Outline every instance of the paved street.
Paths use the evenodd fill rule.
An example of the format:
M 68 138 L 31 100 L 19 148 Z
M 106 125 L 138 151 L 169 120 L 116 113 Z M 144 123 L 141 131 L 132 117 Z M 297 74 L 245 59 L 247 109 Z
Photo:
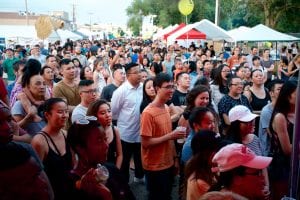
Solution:
M 147 194 L 146 185 L 143 183 L 134 183 L 133 180 L 133 170 L 130 170 L 130 184 L 129 184 L 132 190 L 135 195 L 137 200 L 147 200 Z M 173 200 L 178 200 L 178 178 L 175 178 L 175 181 L 172 193 Z

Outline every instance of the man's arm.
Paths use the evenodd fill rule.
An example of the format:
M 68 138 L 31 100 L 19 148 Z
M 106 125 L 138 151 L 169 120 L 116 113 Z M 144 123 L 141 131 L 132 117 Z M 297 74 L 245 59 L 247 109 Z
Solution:
M 118 119 L 119 115 L 120 112 L 124 102 L 123 101 L 123 94 L 122 90 L 118 90 L 122 88 L 118 88 L 113 94 L 111 101 L 111 108 L 112 114 L 112 118 L 116 120 Z
M 149 147 L 157 145 L 167 141 L 181 138 L 185 137 L 186 133 L 181 131 L 175 130 L 162 136 L 158 137 L 152 137 L 153 131 L 153 123 L 154 123 L 150 114 L 146 112 L 143 112 L 141 119 L 141 143 L 144 148 L 149 148 Z
M 187 135 L 185 134 L 187 133 L 180 131 L 175 130 L 171 132 L 160 137 L 158 137 L 154 138 L 150 136 L 146 136 L 142 135 L 141 138 L 141 143 L 144 148 L 149 148 L 149 147 L 157 145 L 169 140 L 173 140 L 183 138 Z

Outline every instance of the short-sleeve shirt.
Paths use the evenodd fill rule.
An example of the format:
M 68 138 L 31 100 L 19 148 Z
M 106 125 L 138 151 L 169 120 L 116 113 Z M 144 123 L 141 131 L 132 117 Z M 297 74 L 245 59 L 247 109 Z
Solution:
M 181 160 L 185 163 L 192 157 L 193 153 L 191 147 L 191 142 L 195 134 L 196 133 L 192 130 L 189 134 L 184 144 L 182 149 Z
M 33 137 L 35 135 L 44 127 L 45 127 L 46 124 L 44 120 L 43 120 L 39 122 L 34 122 L 28 123 L 26 127 L 23 128 L 29 133 L 27 134 L 31 135 Z M 11 112 L 13 116 L 14 115 L 19 115 L 25 117 L 27 114 L 24 109 L 20 101 L 17 101 L 12 108 Z
M 274 61 L 270 59 L 266 61 L 262 59 L 261 60 L 261 65 L 262 67 L 267 69 L 271 67 L 271 65 L 274 65 Z M 273 74 L 272 70 L 271 72 L 267 72 L 267 79 L 271 79 Z
M 7 76 L 7 80 L 12 81 L 14 81 L 16 77 L 14 73 L 13 66 L 14 63 L 20 59 L 14 57 L 12 58 L 8 58 L 5 60 L 4 61 L 2 65 L 2 66 L 4 70 L 7 74 L 8 78 Z
M 230 110 L 230 109 L 237 105 L 243 105 L 247 107 L 251 110 L 252 110 L 251 106 L 246 96 L 242 95 L 241 96 L 239 99 L 235 99 L 230 96 L 227 94 L 221 99 L 218 105 L 219 114 L 223 125 L 224 124 L 225 124 L 223 117 L 223 114 L 228 114 Z
M 157 138 L 166 135 L 172 131 L 172 124 L 170 114 L 166 107 L 162 108 L 156 107 L 151 104 L 149 104 L 145 109 L 142 114 L 141 119 L 141 136 L 148 137 Z M 141 154 L 143 167 L 145 170 L 156 171 L 167 169 L 174 165 L 174 161 L 173 159 L 175 150 L 174 141 L 169 140 L 162 143 L 146 148 L 142 145 Z
M 114 91 L 118 88 L 117 86 L 113 84 L 108 84 L 110 85 L 105 86 L 102 91 L 101 95 L 101 99 L 105 99 L 106 101 L 111 102 L 111 99 Z
M 73 87 L 73 88 L 67 85 L 62 81 L 61 81 L 55 85 L 53 89 L 53 97 L 55 97 L 62 98 L 66 100 L 68 105 L 72 106 L 76 106 L 81 102 L 78 88 L 78 86 Z
M 83 106 L 80 104 L 78 105 L 74 108 L 74 109 L 72 113 L 71 120 L 72 124 L 73 123 L 78 120 L 81 119 L 82 119 L 86 116 L 87 110 L 88 108 Z
M 183 93 L 177 90 L 175 90 L 171 100 L 174 105 L 176 106 L 180 106 L 185 105 L 186 101 L 186 97 L 187 93 Z
M 268 137 L 267 128 L 269 128 L 269 125 L 273 110 L 273 107 L 271 103 L 270 103 L 263 107 L 260 117 L 259 128 L 258 134 L 259 138 L 262 148 L 262 152 L 264 156 L 268 156 L 270 152 L 270 138 Z

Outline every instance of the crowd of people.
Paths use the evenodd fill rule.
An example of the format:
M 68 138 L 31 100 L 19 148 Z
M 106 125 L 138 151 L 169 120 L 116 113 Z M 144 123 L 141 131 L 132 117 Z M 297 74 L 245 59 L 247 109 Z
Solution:
M 233 47 L 230 54 L 226 51 L 217 53 L 212 45 L 196 46 L 193 42 L 187 50 L 176 43 L 167 47 L 160 41 L 133 39 L 116 39 L 112 40 L 91 41 L 87 40 L 75 41 L 67 40 L 63 46 L 58 42 L 49 45 L 48 50 L 41 44 L 23 47 L 18 45 L 13 48 L 7 48 L 1 57 L 0 100 L 0 196 L 6 199 L 79 199 L 130 200 L 136 198 L 129 185 L 130 170 L 134 170 L 133 182 L 144 184 L 149 200 L 166 200 L 171 199 L 175 176 L 179 176 L 178 195 L 180 199 L 192 200 L 205 199 L 279 199 L 288 194 L 293 134 L 295 119 L 296 92 L 300 66 L 300 55 L 297 48 L 293 49 L 294 54 L 282 51 L 279 61 L 274 61 L 270 55 L 270 49 L 263 49 L 260 53 L 255 45 L 248 54 L 239 46 Z

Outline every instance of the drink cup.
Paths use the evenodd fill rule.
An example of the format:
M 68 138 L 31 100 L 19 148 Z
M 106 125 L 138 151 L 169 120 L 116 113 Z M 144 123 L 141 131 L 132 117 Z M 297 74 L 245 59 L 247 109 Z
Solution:
M 109 173 L 108 169 L 104 166 L 100 164 L 97 164 L 96 174 L 96 178 L 97 182 L 102 183 L 100 184 L 105 184 L 107 180 L 109 177 Z
M 175 129 L 178 131 L 182 132 L 186 132 L 186 128 L 187 127 L 179 126 Z M 184 137 L 185 138 L 181 138 L 177 139 L 177 143 L 179 144 L 183 144 L 184 143 L 186 138 Z

